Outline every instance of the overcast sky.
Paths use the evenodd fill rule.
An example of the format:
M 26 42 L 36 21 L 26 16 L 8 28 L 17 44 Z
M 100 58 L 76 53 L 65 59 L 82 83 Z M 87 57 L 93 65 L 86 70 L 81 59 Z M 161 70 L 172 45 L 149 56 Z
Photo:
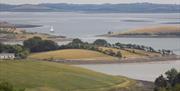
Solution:
M 15 4 L 30 4 L 45 3 L 85 3 L 89 4 L 93 3 L 94 5 L 94 3 L 98 4 L 103 3 L 140 3 L 145 2 L 156 3 L 171 4 L 180 4 L 180 0 L 0 0 L 0 3 L 4 3 Z

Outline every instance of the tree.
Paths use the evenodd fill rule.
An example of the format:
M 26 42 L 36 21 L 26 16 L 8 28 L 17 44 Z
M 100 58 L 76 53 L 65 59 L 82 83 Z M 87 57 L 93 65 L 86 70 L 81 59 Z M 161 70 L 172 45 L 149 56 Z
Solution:
M 180 72 L 179 72 L 175 69 L 174 68 L 170 70 L 166 72 L 165 71 L 166 77 L 165 79 L 162 75 L 160 76 L 156 79 L 154 85 L 155 83 L 155 86 L 154 91 L 180 91 Z
M 122 54 L 121 51 L 118 51 L 116 55 L 118 57 L 122 58 Z
M 180 84 L 180 71 L 175 78 L 173 82 L 173 85 Z
M 163 76 L 162 74 L 161 76 L 157 77 L 159 78 L 156 78 L 155 82 L 155 86 L 158 87 L 163 88 L 167 86 L 168 84 L 166 80 Z
M 108 45 L 108 42 L 106 40 L 102 39 L 98 39 L 96 40 L 95 40 L 93 44 L 99 46 L 104 46 Z
M 27 40 L 24 41 L 23 44 L 26 48 L 29 48 L 31 52 L 38 52 L 42 50 L 41 46 L 42 42 L 41 44 L 42 40 L 40 37 L 34 37 L 32 38 L 31 38 Z
M 28 56 L 29 52 L 29 50 L 23 46 L 21 45 L 12 45 L 4 44 L 0 44 L 0 52 L 3 53 L 1 52 L 8 53 L 15 53 L 16 58 L 26 58 Z
M 166 72 L 165 73 L 167 77 L 169 83 L 172 84 L 173 84 L 173 82 L 176 77 L 178 73 L 178 71 L 176 69 L 172 68 L 173 69 L 169 70 Z
M 73 39 L 72 44 L 82 44 L 83 42 L 81 40 L 77 38 L 78 39 Z
M 28 49 L 32 52 L 39 52 L 46 51 L 55 50 L 59 48 L 58 44 L 53 41 L 49 40 L 43 40 L 39 37 L 35 37 L 31 38 L 27 40 L 26 39 L 23 43 L 25 47 L 30 48 Z
M 14 52 L 12 53 L 15 53 L 16 58 L 22 58 L 22 59 L 26 58 L 29 54 L 29 50 L 23 46 L 19 45 L 15 45 L 13 46 Z

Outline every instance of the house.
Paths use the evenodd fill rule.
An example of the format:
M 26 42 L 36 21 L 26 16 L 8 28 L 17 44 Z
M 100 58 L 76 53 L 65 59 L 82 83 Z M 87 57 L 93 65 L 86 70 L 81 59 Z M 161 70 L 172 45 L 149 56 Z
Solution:
M 0 59 L 15 59 L 15 54 L 13 53 L 0 53 Z

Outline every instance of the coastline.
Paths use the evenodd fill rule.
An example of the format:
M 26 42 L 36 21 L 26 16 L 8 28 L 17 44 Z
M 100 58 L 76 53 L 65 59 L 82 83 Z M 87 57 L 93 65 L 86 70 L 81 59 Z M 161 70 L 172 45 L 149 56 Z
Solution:
M 103 37 L 110 37 L 125 38 L 180 38 L 180 28 L 179 26 L 180 24 L 175 24 L 173 25 L 161 25 L 157 26 L 143 27 L 131 29 L 125 32 L 109 32 L 106 34 L 98 35 L 96 36 Z
M 118 35 L 110 35 L 104 34 L 106 35 L 98 35 L 95 37 L 109 37 L 122 38 L 180 38 L 180 36 L 170 35 L 135 35 L 137 34 L 126 35 L 122 34 Z
M 78 65 L 82 65 L 85 64 L 83 65 L 90 64 L 117 64 L 132 63 L 140 63 L 155 62 L 162 62 L 175 61 L 180 60 L 180 55 L 175 55 L 171 56 L 157 57 L 155 57 L 141 58 L 123 59 L 115 60 L 111 61 L 107 60 L 50 60 L 52 61 L 48 60 L 38 60 L 41 61 L 45 61 L 54 62 L 68 64 Z M 36 60 L 38 59 L 33 59 Z

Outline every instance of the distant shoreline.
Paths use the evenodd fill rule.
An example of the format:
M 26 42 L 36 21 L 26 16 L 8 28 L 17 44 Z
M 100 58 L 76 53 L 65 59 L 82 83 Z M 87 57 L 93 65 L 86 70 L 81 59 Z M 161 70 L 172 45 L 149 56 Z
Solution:
M 110 37 L 123 38 L 180 38 L 180 36 L 172 35 L 154 35 L 156 36 L 148 35 L 135 35 L 137 34 L 131 35 L 125 35 L 121 34 L 123 35 L 98 35 L 95 37 Z
M 180 38 L 180 27 L 179 27 L 180 25 L 178 24 L 176 25 L 168 25 L 156 26 L 146 27 L 142 27 L 137 29 L 133 29 L 125 32 L 108 32 L 107 34 L 99 35 L 96 36 L 100 37 L 110 37 L 125 38 Z

